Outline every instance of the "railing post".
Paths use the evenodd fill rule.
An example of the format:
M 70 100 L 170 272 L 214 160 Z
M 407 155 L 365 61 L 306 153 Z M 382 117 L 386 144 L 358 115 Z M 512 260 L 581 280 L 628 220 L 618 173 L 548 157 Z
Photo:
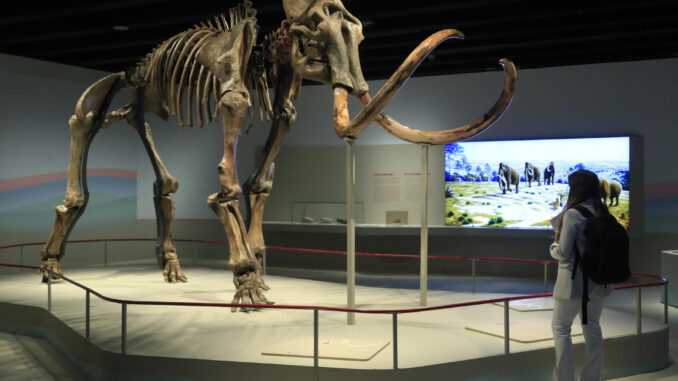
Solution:
M 127 322 L 127 303 L 122 303 L 122 313 L 121 334 L 121 354 L 126 354 L 126 344 Z
M 193 258 L 193 267 L 196 268 L 197 266 L 197 247 L 198 246 L 194 247 Z
M 669 303 L 668 296 L 668 281 L 667 281 L 664 286 L 664 302 L 665 300 L 664 307 L 664 323 L 668 325 L 669 324 L 668 313 L 668 307 Z
M 642 303 L 641 288 L 639 287 L 635 289 L 637 290 L 636 294 L 636 301 L 637 309 L 636 307 L 637 327 L 637 333 L 639 336 L 642 332 Z
M 262 254 L 262 275 L 267 275 L 267 252 L 265 249 L 264 252 Z
M 104 240 L 104 266 L 107 266 L 108 264 L 108 259 L 107 240 Z
M 24 254 L 24 247 L 23 243 L 20 247 L 20 261 L 19 261 L 21 266 L 25 265 L 24 264 L 23 262 Z M 20 269 L 20 272 L 23 272 L 24 268 Z
M 397 314 L 395 311 L 393 314 L 393 323 L 392 321 L 393 329 L 393 367 L 394 369 L 398 369 L 398 340 L 397 319 Z
M 504 304 L 504 350 L 505 354 L 509 354 L 510 353 L 509 322 L 509 301 L 505 299 Z
M 475 258 L 473 258 L 471 259 L 472 263 L 472 293 L 475 293 L 476 291 L 476 263 L 477 259 Z
M 86 325 L 85 329 L 86 337 L 88 340 L 90 337 L 90 291 L 86 289 L 86 315 L 85 319 L 86 321 Z
M 48 311 L 51 311 L 52 307 L 51 288 L 52 282 L 51 277 L 51 273 L 49 272 L 47 272 L 48 294 Z
M 544 273 L 544 293 L 547 293 L 548 291 L 548 269 L 547 267 L 548 263 L 546 262 L 543 263 Z
M 313 311 L 314 313 L 314 341 L 313 345 L 314 361 L 314 367 L 317 373 L 319 353 L 319 311 L 316 307 Z

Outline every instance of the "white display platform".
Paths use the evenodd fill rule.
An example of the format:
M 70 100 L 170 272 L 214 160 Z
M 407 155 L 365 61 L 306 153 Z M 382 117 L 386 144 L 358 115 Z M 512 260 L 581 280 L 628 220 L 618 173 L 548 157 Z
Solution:
M 351 361 L 368 361 L 389 345 L 389 342 L 343 338 L 339 337 L 329 338 L 320 336 L 318 346 L 319 359 L 331 359 Z M 313 358 L 314 354 L 314 340 L 312 336 L 305 338 L 286 342 L 269 347 L 262 351 L 262 355 L 277 356 L 302 357 Z
M 541 311 L 552 311 L 554 307 L 553 298 L 539 298 L 519 300 L 509 301 L 509 309 L 516 311 L 522 312 Z M 505 305 L 502 303 L 494 303 L 492 304 L 502 307 Z
M 511 341 L 519 343 L 533 343 L 543 341 L 552 341 L 552 331 L 550 325 L 545 325 L 540 321 L 536 322 L 531 319 L 526 319 L 522 316 L 510 322 L 509 329 L 509 337 Z M 502 323 L 491 324 L 485 323 L 471 324 L 465 327 L 467 330 L 504 339 L 504 324 Z M 581 326 L 575 322 L 572 327 L 571 336 L 574 337 L 583 335 Z
M 313 360 L 306 349 L 293 355 L 263 355 L 290 350 L 279 345 L 303 340 L 306 344 L 313 335 L 313 312 L 304 310 L 261 310 L 248 313 L 231 313 L 228 308 L 127 305 L 127 355 L 160 358 L 211 360 L 253 364 L 276 364 L 290 366 L 313 367 Z M 398 368 L 403 369 L 477 361 L 504 355 L 504 339 L 466 329 L 470 324 L 499 326 L 503 334 L 503 310 L 492 304 L 398 315 Z M 233 295 L 232 275 L 228 269 L 189 268 L 185 270 L 189 283 L 168 284 L 163 282 L 161 271 L 151 264 L 65 270 L 65 275 L 111 298 L 156 301 L 229 303 Z M 319 337 L 371 344 L 383 343 L 382 347 L 366 354 L 345 346 L 339 354 L 320 348 L 320 366 L 327 369 L 388 370 L 393 368 L 392 315 L 356 314 L 356 325 L 346 325 L 346 313 L 319 311 Z M 279 304 L 316 305 L 335 307 L 345 307 L 346 290 L 344 284 L 267 275 L 264 279 L 271 288 L 265 295 Z M 91 343 L 108 352 L 119 353 L 121 346 L 121 306 L 91 296 Z M 0 302 L 46 308 L 47 285 L 40 283 L 40 276 L 32 272 L 4 272 L 0 278 Z M 549 333 L 552 310 L 526 312 L 511 311 L 511 354 L 529 354 L 536 350 L 553 348 L 553 341 L 540 335 L 537 339 L 524 336 L 518 326 Z M 608 298 L 601 319 L 605 339 L 635 336 L 636 327 L 634 290 L 621 290 Z M 52 285 L 52 314 L 81 335 L 85 336 L 85 292 L 61 280 Z M 357 307 L 363 309 L 402 309 L 418 307 L 420 290 L 359 286 L 355 289 Z M 516 294 L 429 290 L 428 300 L 430 306 L 512 296 Z M 667 327 L 655 318 L 643 318 L 643 332 L 660 332 Z M 573 343 L 583 343 L 583 336 L 574 336 Z M 648 299 L 643 308 L 654 308 Z

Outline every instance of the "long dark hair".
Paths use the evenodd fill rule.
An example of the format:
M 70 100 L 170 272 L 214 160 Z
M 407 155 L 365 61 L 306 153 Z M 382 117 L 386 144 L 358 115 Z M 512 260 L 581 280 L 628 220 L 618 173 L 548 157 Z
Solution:
M 601 200 L 601 196 L 600 183 L 597 175 L 593 172 L 581 169 L 571 173 L 568 177 L 568 181 L 570 189 L 565 207 L 563 211 L 563 216 L 566 211 L 579 204 L 588 200 L 593 200 L 593 202 L 596 213 L 602 213 L 609 214 L 609 211 L 607 207 Z M 560 236 L 563 220 L 561 217 L 558 230 L 558 236 Z

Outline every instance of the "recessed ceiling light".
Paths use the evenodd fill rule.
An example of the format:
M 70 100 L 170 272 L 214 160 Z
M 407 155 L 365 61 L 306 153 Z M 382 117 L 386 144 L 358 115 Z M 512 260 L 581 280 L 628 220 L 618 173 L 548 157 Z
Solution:
M 129 29 L 129 27 L 125 25 L 116 25 L 112 28 L 116 31 L 128 31 Z

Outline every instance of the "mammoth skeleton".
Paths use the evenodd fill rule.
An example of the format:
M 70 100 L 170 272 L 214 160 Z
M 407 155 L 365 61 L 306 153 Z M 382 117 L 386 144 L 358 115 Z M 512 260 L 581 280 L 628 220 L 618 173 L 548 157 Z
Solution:
M 232 270 L 236 290 L 232 303 L 253 304 L 271 303 L 262 293 L 269 288 L 262 279 L 261 260 L 266 249 L 262 229 L 264 205 L 272 189 L 274 162 L 284 139 L 297 117 L 291 98 L 297 98 L 303 78 L 331 85 L 334 93 L 334 123 L 337 135 L 344 139 L 355 139 L 372 121 L 391 134 L 405 141 L 422 144 L 444 144 L 468 138 L 481 132 L 498 119 L 510 104 L 515 87 L 516 71 L 512 61 L 500 59 L 505 75 L 504 88 L 499 98 L 489 111 L 470 124 L 446 131 L 427 132 L 405 126 L 381 112 L 426 56 L 442 42 L 451 38 L 463 38 L 463 34 L 452 28 L 433 33 L 414 50 L 372 99 L 361 69 L 358 47 L 363 38 L 361 22 L 338 0 L 282 0 L 286 18 L 278 29 L 258 41 L 256 11 L 248 0 L 230 10 L 228 16 L 221 15 L 201 23 L 164 41 L 130 70 L 109 75 L 90 86 L 77 102 L 74 115 L 69 119 L 71 142 L 66 194 L 62 205 L 57 206 L 54 227 L 41 252 L 41 267 L 61 275 L 60 259 L 64 256 L 68 236 L 87 205 L 88 197 L 86 171 L 88 150 L 97 131 L 125 119 L 137 132 L 148 154 L 156 177 L 153 190 L 157 224 L 156 256 L 167 282 L 186 281 L 171 234 L 171 224 L 174 213 L 174 201 L 171 195 L 177 191 L 178 183 L 164 165 L 154 144 L 150 127 L 145 121 L 145 112 L 151 112 L 166 120 L 170 114 L 177 116 L 180 125 L 192 125 L 195 118 L 201 127 L 217 118 L 222 120 L 225 153 L 218 165 L 219 190 L 207 198 L 207 204 L 216 213 L 224 227 L 230 247 L 229 266 Z M 253 97 L 257 97 L 260 116 L 266 115 L 271 121 L 271 128 L 261 160 L 241 188 L 236 172 L 236 144 Z M 108 111 L 113 96 L 121 90 L 131 91 L 132 103 L 113 111 Z M 363 108 L 352 120 L 349 116 L 348 95 L 357 96 Z M 244 193 L 247 205 L 247 227 L 239 211 L 237 198 Z M 275 88 L 275 98 L 271 103 L 268 94 L 269 82 Z M 48 273 L 43 271 L 43 281 L 47 281 Z

